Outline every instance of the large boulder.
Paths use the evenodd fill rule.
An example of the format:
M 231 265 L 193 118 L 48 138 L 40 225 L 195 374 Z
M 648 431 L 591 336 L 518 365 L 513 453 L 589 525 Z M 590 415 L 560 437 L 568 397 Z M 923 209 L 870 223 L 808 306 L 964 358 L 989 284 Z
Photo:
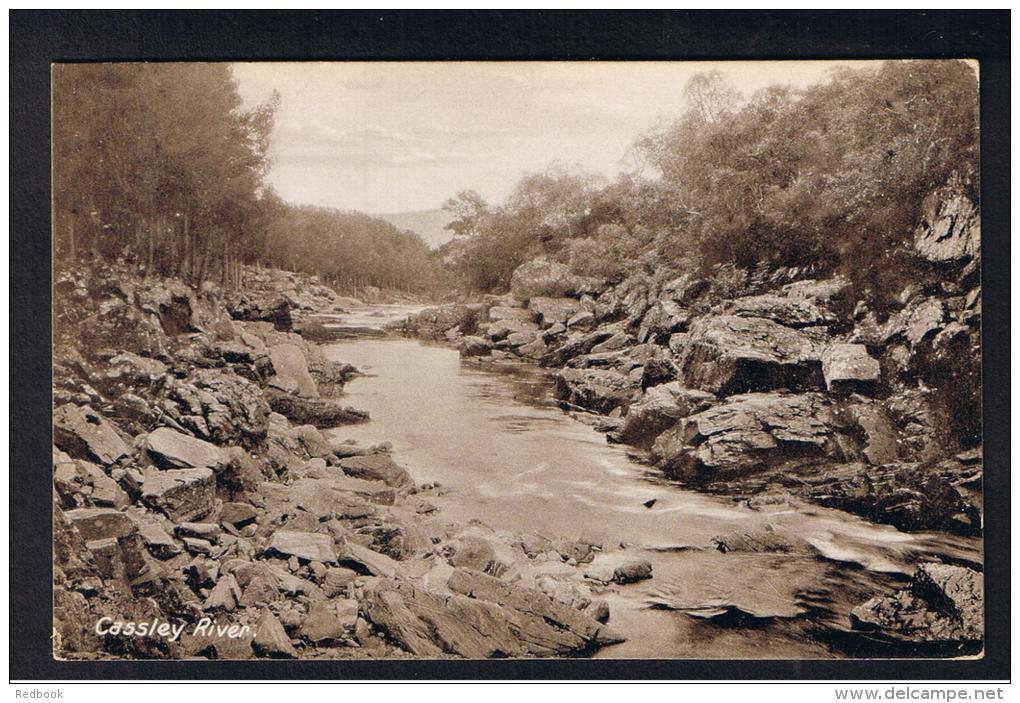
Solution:
M 111 465 L 128 454 L 129 448 L 117 433 L 113 425 L 100 414 L 87 406 L 77 406 L 68 404 L 57 407 L 54 412 L 54 443 L 62 450 L 72 456 L 94 461 L 103 465 Z
M 923 643 L 955 646 L 961 654 L 980 651 L 984 637 L 984 601 L 983 574 L 965 567 L 946 564 L 924 563 L 917 567 L 909 586 L 889 596 L 877 596 L 852 610 L 851 620 L 855 628 L 913 644 Z
M 355 478 L 373 481 L 379 481 L 399 490 L 406 490 L 414 487 L 414 482 L 407 470 L 397 464 L 387 454 L 373 454 L 369 455 L 350 457 L 340 460 L 340 466 L 346 474 Z
M 448 330 L 456 329 L 465 334 L 473 334 L 482 309 L 480 306 L 452 303 L 423 310 L 401 323 L 403 329 L 420 337 L 430 339 L 440 339 Z
M 730 397 L 723 403 L 683 419 L 655 440 L 653 454 L 661 467 L 669 473 L 689 480 L 706 481 L 745 476 L 790 461 L 816 460 L 842 457 L 840 445 L 835 441 L 830 406 L 819 394 L 753 393 Z
M 197 369 L 183 379 L 173 378 L 166 386 L 164 399 L 159 402 L 159 407 L 170 419 L 200 438 L 221 444 L 253 445 L 265 437 L 268 427 L 269 408 L 261 390 L 257 384 L 236 374 L 219 369 Z
M 606 414 L 618 407 L 627 405 L 632 399 L 637 389 L 637 383 L 627 375 L 613 369 L 586 369 L 566 368 L 556 373 L 556 394 L 559 399 L 567 401 L 572 405 Z
M 516 300 L 527 301 L 540 297 L 561 298 L 599 290 L 603 286 L 599 281 L 574 275 L 566 265 L 541 258 L 536 258 L 521 265 L 513 273 L 511 279 L 511 290 Z
M 219 447 L 199 439 L 181 433 L 169 428 L 163 427 L 153 431 L 145 438 L 145 448 L 149 456 L 158 467 L 170 469 L 207 467 L 217 470 L 226 465 L 226 455 Z
M 317 398 L 319 394 L 315 382 L 310 374 L 307 361 L 301 348 L 294 344 L 278 344 L 269 348 L 269 355 L 275 375 L 269 379 L 269 384 L 282 390 L 294 393 L 304 398 Z
M 685 385 L 720 395 L 780 389 L 799 390 L 820 388 L 824 383 L 821 360 L 821 342 L 819 338 L 763 318 L 721 315 L 702 318 L 692 324 L 690 333 L 671 336 L 670 346 L 678 356 L 677 366 Z

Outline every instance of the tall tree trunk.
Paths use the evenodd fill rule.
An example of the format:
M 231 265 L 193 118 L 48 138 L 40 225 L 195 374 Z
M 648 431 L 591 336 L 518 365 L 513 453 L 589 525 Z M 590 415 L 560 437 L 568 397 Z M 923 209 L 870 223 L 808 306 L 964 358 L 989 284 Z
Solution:
M 145 273 L 146 277 L 152 276 L 155 254 L 155 235 L 156 237 L 155 227 L 151 221 L 148 224 L 147 261 Z
M 76 261 L 77 256 L 76 252 L 75 231 L 75 220 L 73 211 L 69 214 L 68 225 L 69 223 L 68 232 L 68 252 L 70 260 L 72 264 Z

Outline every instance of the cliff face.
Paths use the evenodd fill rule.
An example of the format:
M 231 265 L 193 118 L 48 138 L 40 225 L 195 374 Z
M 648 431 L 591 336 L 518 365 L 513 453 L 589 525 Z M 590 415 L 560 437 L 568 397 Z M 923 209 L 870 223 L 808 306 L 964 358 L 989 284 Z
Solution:
M 593 422 L 613 440 L 643 447 L 664 473 L 701 489 L 741 494 L 768 490 L 793 493 L 906 529 L 937 529 L 972 534 L 980 532 L 980 327 L 981 315 L 979 210 L 954 184 L 928 197 L 925 215 L 908 245 L 912 266 L 893 309 L 876 310 L 867 297 L 856 297 L 849 282 L 838 277 L 819 279 L 810 270 L 784 269 L 751 275 L 723 266 L 706 278 L 664 267 L 653 275 L 634 275 L 615 285 L 573 275 L 564 264 L 537 258 L 516 269 L 509 295 L 426 310 L 402 325 L 406 333 L 458 343 L 463 355 L 482 359 L 531 361 L 555 368 L 563 407 L 597 415 Z

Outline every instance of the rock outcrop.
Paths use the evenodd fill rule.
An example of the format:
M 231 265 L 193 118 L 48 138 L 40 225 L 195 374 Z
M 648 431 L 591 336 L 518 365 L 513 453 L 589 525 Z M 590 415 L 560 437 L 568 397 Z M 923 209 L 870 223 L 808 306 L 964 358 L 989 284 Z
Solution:
M 893 639 L 918 644 L 932 644 L 948 646 L 959 653 L 976 653 L 982 649 L 984 634 L 984 603 L 983 574 L 964 567 L 944 564 L 924 563 L 917 568 L 909 586 L 890 596 L 875 597 L 854 609 L 851 616 L 854 628 Z

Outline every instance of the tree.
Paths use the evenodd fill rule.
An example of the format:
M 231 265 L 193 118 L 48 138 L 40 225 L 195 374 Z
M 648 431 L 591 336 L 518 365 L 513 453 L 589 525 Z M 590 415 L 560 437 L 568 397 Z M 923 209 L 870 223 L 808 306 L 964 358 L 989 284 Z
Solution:
M 470 236 L 477 234 L 484 218 L 489 213 L 489 205 L 475 190 L 462 190 L 455 198 L 450 198 L 443 204 L 442 209 L 450 213 L 454 219 L 443 228 L 450 230 L 457 236 Z

